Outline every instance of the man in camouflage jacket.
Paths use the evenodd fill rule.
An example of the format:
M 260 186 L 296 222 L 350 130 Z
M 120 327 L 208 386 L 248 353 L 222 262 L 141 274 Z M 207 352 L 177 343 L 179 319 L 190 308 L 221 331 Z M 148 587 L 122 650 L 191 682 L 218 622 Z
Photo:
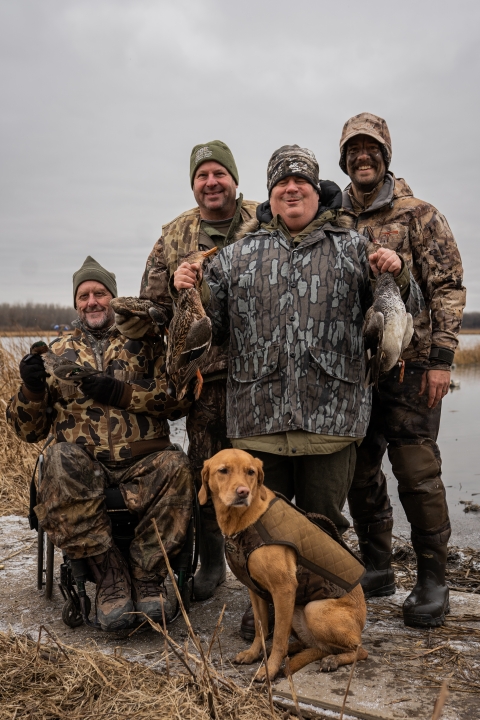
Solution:
M 225 248 L 210 264 L 201 290 L 211 322 L 216 343 L 229 342 L 229 362 L 227 386 L 227 434 L 234 446 L 251 452 L 264 462 L 266 485 L 290 499 L 295 496 L 298 507 L 327 516 L 342 533 L 349 525 L 342 512 L 355 467 L 356 443 L 364 437 L 370 416 L 371 392 L 364 387 L 365 375 L 362 328 L 365 313 L 372 301 L 370 266 L 377 271 L 392 271 L 414 314 L 418 310 L 421 294 L 397 254 L 383 249 L 367 258 L 367 241 L 352 228 L 352 219 L 339 212 L 342 191 L 333 183 L 319 181 L 318 165 L 312 151 L 294 146 L 284 146 L 272 155 L 267 174 L 270 200 L 257 208 L 257 219 L 243 229 L 239 241 Z M 198 266 L 183 263 L 175 273 L 175 289 L 193 286 Z
M 345 122 L 340 143 L 340 166 L 352 181 L 343 194 L 343 207 L 356 215 L 356 225 L 360 232 L 369 233 L 384 247 L 394 249 L 402 256 L 421 289 L 425 300 L 425 309 L 414 318 L 414 335 L 403 355 L 406 365 L 403 382 L 399 382 L 398 367 L 385 375 L 373 393 L 372 417 L 366 438 L 359 449 L 349 503 L 367 572 L 362 584 L 367 597 L 395 593 L 394 575 L 391 566 L 391 541 L 393 518 L 385 477 L 381 469 L 383 456 L 387 448 L 393 471 L 398 481 L 399 496 L 412 529 L 412 541 L 418 560 L 418 583 L 404 605 L 404 618 L 407 625 L 427 627 L 442 624 L 448 608 L 448 591 L 444 579 L 450 525 L 444 487 L 441 478 L 441 457 L 436 441 L 439 429 L 442 397 L 448 392 L 452 364 L 465 301 L 462 266 L 458 249 L 446 219 L 431 205 L 414 197 L 407 183 L 388 172 L 392 151 L 390 136 L 386 122 L 375 115 L 363 113 Z
M 189 404 L 172 400 L 166 393 L 167 385 L 162 367 L 164 363 L 164 344 L 155 334 L 133 341 L 123 337 L 115 326 L 110 300 L 117 295 L 115 277 L 89 256 L 74 277 L 74 302 L 79 315 L 74 332 L 54 340 L 44 364 L 39 355 L 27 355 L 19 366 L 23 384 L 8 406 L 7 417 L 19 437 L 28 442 L 38 442 L 50 437 L 55 441 L 45 451 L 44 471 L 35 512 L 41 525 L 55 545 L 63 550 L 71 560 L 85 560 L 97 584 L 97 617 L 104 630 L 128 628 L 135 618 L 131 611 L 144 612 L 157 621 L 162 619 L 159 597 L 167 571 L 152 523 L 155 518 L 168 554 L 172 557 L 180 550 L 185 540 L 193 499 L 192 478 L 187 456 L 169 441 L 168 419 L 177 419 L 187 412 Z M 105 504 L 105 488 L 119 487 L 126 507 L 139 520 L 130 546 L 128 567 L 112 540 L 111 527 Z M 58 380 L 52 373 L 62 359 L 102 371 L 85 378 L 80 385 Z M 167 615 L 171 609 L 165 599 Z
M 196 249 L 207 250 L 216 246 L 219 250 L 232 243 L 240 226 L 254 217 L 257 203 L 244 200 L 242 195 L 235 199 L 239 176 L 235 161 L 229 148 L 219 140 L 193 147 L 190 162 L 190 181 L 198 206 L 183 213 L 162 228 L 162 236 L 155 244 L 148 258 L 140 289 L 140 297 L 154 301 L 163 313 L 166 327 L 170 323 L 174 310 L 173 303 L 169 290 L 169 280 L 185 256 Z M 204 384 L 201 396 L 192 406 L 187 417 L 188 453 L 197 487 L 201 485 L 200 474 L 204 461 L 230 445 L 226 435 L 226 417 L 225 413 L 227 364 L 227 346 L 221 343 L 212 345 L 202 372 Z M 224 542 L 217 524 L 212 502 L 201 508 L 202 532 L 200 546 L 201 567 L 195 576 L 194 587 L 195 600 L 206 600 L 225 578 Z M 127 319 L 117 315 L 116 322 L 120 330 L 129 337 L 141 337 L 150 324 L 138 318 Z

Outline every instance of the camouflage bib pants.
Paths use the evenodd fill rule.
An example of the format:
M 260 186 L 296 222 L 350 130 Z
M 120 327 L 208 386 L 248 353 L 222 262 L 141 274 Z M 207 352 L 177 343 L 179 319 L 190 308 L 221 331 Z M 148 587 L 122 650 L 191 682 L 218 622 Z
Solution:
M 450 529 L 450 525 L 444 485 L 441 479 L 441 459 L 437 441 L 441 412 L 441 403 L 431 410 L 427 405 L 427 393 L 419 397 L 420 386 L 424 368 L 407 363 L 403 382 L 399 383 L 399 368 L 395 368 L 380 382 L 378 391 L 373 389 L 372 413 L 367 435 L 358 449 L 356 467 L 351 489 L 348 496 L 349 508 L 357 530 L 364 533 L 375 534 L 391 529 L 393 525 L 393 515 L 385 476 L 382 470 L 382 458 L 387 450 L 398 485 L 399 497 L 413 531 L 421 535 L 438 535 Z
M 168 556 L 174 556 L 184 544 L 192 507 L 193 493 L 192 477 L 187 457 L 183 452 L 172 448 L 122 463 L 102 463 L 94 459 L 75 443 L 58 443 L 46 449 L 43 480 L 38 491 L 39 504 L 35 508 L 39 522 L 54 544 L 72 559 L 94 556 L 106 551 L 112 543 L 110 520 L 106 511 L 104 488 L 119 485 L 127 508 L 139 519 L 130 548 L 129 566 L 133 577 L 140 579 L 149 576 L 166 577 L 167 568 L 151 521 L 155 518 Z

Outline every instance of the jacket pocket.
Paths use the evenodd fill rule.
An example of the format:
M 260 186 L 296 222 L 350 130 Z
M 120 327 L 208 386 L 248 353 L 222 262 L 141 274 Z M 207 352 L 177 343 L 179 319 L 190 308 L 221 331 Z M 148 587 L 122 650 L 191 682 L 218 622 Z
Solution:
M 279 356 L 279 344 L 271 345 L 266 348 L 262 348 L 249 353 L 229 360 L 231 378 L 240 383 L 251 383 L 259 380 L 269 375 L 277 369 Z
M 322 371 L 332 377 L 343 381 L 349 383 L 355 384 L 360 382 L 363 376 L 363 362 L 361 358 L 354 358 L 332 351 L 326 351 L 316 347 L 309 346 L 310 357 L 316 365 L 320 367 Z

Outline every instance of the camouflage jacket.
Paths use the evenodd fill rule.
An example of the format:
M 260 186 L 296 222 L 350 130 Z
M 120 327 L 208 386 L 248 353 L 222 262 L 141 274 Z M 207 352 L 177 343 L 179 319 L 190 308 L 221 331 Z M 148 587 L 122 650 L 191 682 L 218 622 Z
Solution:
M 368 425 L 371 406 L 371 391 L 364 388 L 365 367 L 362 328 L 364 315 L 372 300 L 366 239 L 356 231 L 328 223 L 314 229 L 295 246 L 286 238 L 281 229 L 271 230 L 255 221 L 245 236 L 223 250 L 211 263 L 205 277 L 211 292 L 205 308 L 211 319 L 214 338 L 220 343 L 229 337 L 229 364 L 227 386 L 227 434 L 231 439 L 296 430 L 335 436 L 364 437 Z M 423 301 L 418 287 L 410 275 L 410 292 L 406 307 L 415 314 Z
M 183 213 L 172 221 L 162 227 L 162 236 L 155 244 L 148 258 L 141 284 L 140 297 L 154 301 L 162 307 L 169 322 L 173 315 L 173 302 L 169 292 L 169 280 L 185 256 L 190 252 L 198 249 L 201 220 L 199 207 L 196 207 Z M 243 200 L 242 194 L 237 201 L 237 210 L 232 221 L 232 228 L 227 237 L 227 244 L 234 240 L 234 234 L 244 222 L 248 221 L 255 217 L 255 213 L 258 202 Z M 212 345 L 208 357 L 202 368 L 202 376 L 206 376 L 227 369 L 227 356 L 225 347 Z
M 404 360 L 420 362 L 435 367 L 447 367 L 453 360 L 467 292 L 462 284 L 463 272 L 459 251 L 446 219 L 431 205 L 414 197 L 410 188 L 404 180 L 395 178 L 391 173 L 387 173 L 384 184 L 367 210 L 361 209 L 354 199 L 350 184 L 343 193 L 343 206 L 357 216 L 357 228 L 364 233 L 367 226 L 371 228 L 377 241 L 395 250 L 402 256 L 422 291 L 426 307 L 414 320 L 414 334 L 410 344 L 403 354 Z
M 23 386 L 11 400 L 7 409 L 7 418 L 19 437 L 28 442 L 39 442 L 52 433 L 56 442 L 69 442 L 81 445 L 100 461 L 120 461 L 160 450 L 169 445 L 169 428 L 167 419 L 176 419 L 186 414 L 190 403 L 174 401 L 165 393 L 167 385 L 163 371 L 164 359 L 163 343 L 152 337 L 146 337 L 140 340 L 130 340 L 121 335 L 115 326 L 100 340 L 79 325 L 72 334 L 55 339 L 50 346 L 54 354 L 85 366 L 101 369 L 128 384 L 122 400 L 123 408 L 103 405 L 84 396 L 79 386 L 62 383 L 51 376 L 47 377 L 47 390 L 42 398 L 32 394 Z

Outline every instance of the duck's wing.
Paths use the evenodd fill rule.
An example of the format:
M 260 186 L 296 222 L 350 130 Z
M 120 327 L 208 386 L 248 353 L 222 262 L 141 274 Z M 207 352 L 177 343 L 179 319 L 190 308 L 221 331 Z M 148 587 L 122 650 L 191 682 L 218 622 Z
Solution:
M 413 322 L 413 318 L 410 313 L 406 313 L 406 325 L 404 334 L 402 342 L 401 353 L 402 355 L 404 351 L 408 346 L 412 338 L 414 330 Z
M 171 331 L 169 336 L 169 340 L 171 351 L 167 365 L 170 365 L 169 372 L 171 374 L 179 371 L 190 363 L 201 358 L 210 348 L 212 336 L 211 323 L 209 318 L 204 316 L 192 323 L 184 338 L 179 337 L 179 334 Z
M 371 306 L 366 313 L 363 331 L 366 354 L 366 369 L 365 388 L 374 383 L 378 389 L 378 380 L 380 375 L 383 356 L 383 350 L 382 350 L 384 331 L 384 317 L 383 313 L 376 311 Z

